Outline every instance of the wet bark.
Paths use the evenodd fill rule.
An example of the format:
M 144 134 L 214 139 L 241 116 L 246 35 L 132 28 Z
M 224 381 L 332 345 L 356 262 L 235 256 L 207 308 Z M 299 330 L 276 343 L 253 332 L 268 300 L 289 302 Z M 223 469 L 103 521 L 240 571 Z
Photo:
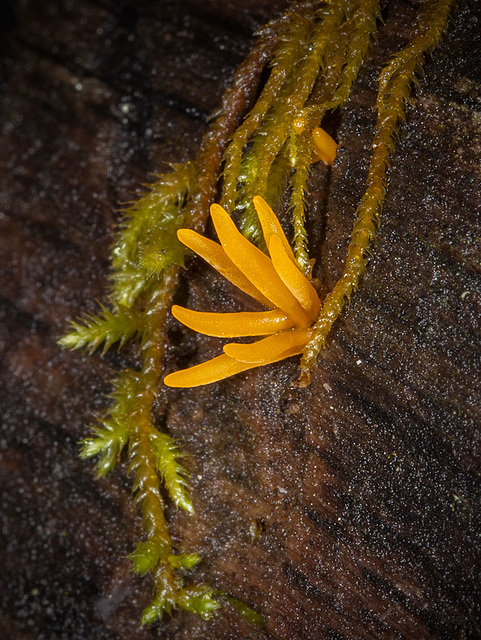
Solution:
M 278 640 L 322 639 L 477 638 L 481 627 L 480 598 L 480 255 L 479 232 L 480 190 L 481 12 L 477 3 L 461 0 L 447 36 L 425 65 L 426 76 L 417 90 L 393 160 L 381 229 L 364 282 L 334 330 L 308 389 L 297 389 L 298 358 L 242 374 L 218 384 L 186 391 L 162 390 L 161 404 L 169 403 L 165 426 L 189 452 L 196 517 L 170 512 L 172 531 L 178 548 L 197 552 L 205 559 L 197 573 L 216 587 L 248 603 L 265 616 L 266 631 L 256 630 L 227 607 L 210 622 L 179 613 L 146 630 L 139 627 L 140 612 L 150 599 L 149 581 L 132 578 L 126 558 L 140 534 L 139 517 L 131 501 L 125 463 L 106 479 L 95 480 L 92 464 L 78 460 L 78 444 L 95 415 L 104 409 L 109 378 L 128 354 L 89 357 L 60 350 L 56 342 L 71 320 L 106 297 L 108 251 L 121 203 L 130 200 L 149 174 L 195 156 L 209 114 L 215 111 L 235 69 L 248 52 L 253 31 L 287 6 L 282 0 L 94 2 L 23 1 L 6 5 L 0 20 L 1 143 L 0 150 L 1 352 L 1 430 L 0 633 L 12 639 L 215 639 L 268 638 Z M 310 248 L 327 291 L 340 275 L 355 208 L 361 196 L 368 163 L 377 75 L 386 59 L 408 39 L 418 3 L 398 0 L 386 4 L 382 29 L 350 102 L 336 123 L 341 149 L 331 173 L 319 166 L 311 187 Z M 247 309 L 248 301 L 195 259 L 183 276 L 178 296 L 192 308 Z M 173 321 L 167 366 L 171 371 L 219 353 L 219 341 L 179 329 Z

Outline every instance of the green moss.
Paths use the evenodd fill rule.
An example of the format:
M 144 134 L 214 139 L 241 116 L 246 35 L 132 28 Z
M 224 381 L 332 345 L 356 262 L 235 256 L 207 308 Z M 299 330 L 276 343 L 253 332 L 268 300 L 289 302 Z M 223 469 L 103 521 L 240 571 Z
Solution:
M 288 201 L 293 221 L 295 254 L 301 268 L 308 273 L 311 263 L 306 225 L 308 192 L 313 150 L 312 129 L 321 125 L 326 113 L 344 108 L 376 32 L 379 9 L 379 0 L 333 0 L 329 3 L 302 1 L 266 29 L 239 70 L 224 97 L 220 111 L 204 137 L 197 158 L 163 175 L 126 209 L 112 252 L 111 288 L 108 306 L 102 305 L 97 313 L 72 324 L 70 332 L 59 340 L 63 347 L 108 350 L 111 346 L 137 340 L 141 367 L 120 371 L 112 382 L 111 405 L 82 445 L 82 457 L 97 457 L 98 475 L 103 476 L 113 469 L 123 451 L 128 450 L 129 472 L 133 480 L 133 496 L 141 511 L 144 536 L 130 556 L 134 571 L 152 576 L 155 597 L 141 618 L 147 625 L 178 608 L 207 618 L 220 607 L 219 598 L 227 600 L 246 620 L 262 627 L 262 617 L 246 605 L 191 578 L 200 557 L 194 553 L 179 553 L 173 547 L 165 515 L 166 500 L 191 514 L 194 507 L 188 484 L 188 475 L 178 443 L 156 427 L 155 404 L 159 392 L 166 339 L 166 319 L 186 252 L 176 237 L 176 230 L 185 226 L 200 231 L 205 227 L 209 206 L 217 197 L 221 175 L 221 201 L 230 213 L 239 210 L 243 232 L 252 239 L 259 240 L 259 224 L 252 203 L 253 195 L 261 195 L 276 208 Z M 378 116 L 372 144 L 373 151 L 365 191 L 357 211 L 343 275 L 326 298 L 301 363 L 302 384 L 306 384 L 332 325 L 359 284 L 378 225 L 387 182 L 387 172 L 413 83 L 427 53 L 433 50 L 445 29 L 453 0 L 430 0 L 422 5 L 410 42 L 394 56 L 381 73 L 376 107 Z M 302 132 L 294 124 L 300 119 L 305 124 Z

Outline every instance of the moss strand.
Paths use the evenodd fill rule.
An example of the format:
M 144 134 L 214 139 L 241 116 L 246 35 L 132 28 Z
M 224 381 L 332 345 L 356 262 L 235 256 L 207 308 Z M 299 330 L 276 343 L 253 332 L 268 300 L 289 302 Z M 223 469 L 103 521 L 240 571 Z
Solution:
M 319 21 L 315 24 L 307 55 L 294 67 L 290 80 L 281 92 L 276 103 L 272 108 L 264 126 L 254 140 L 251 155 L 255 160 L 253 175 L 249 177 L 249 187 L 244 190 L 246 201 L 240 204 L 244 210 L 241 219 L 241 227 L 245 235 L 256 242 L 261 236 L 259 223 L 251 202 L 255 195 L 265 196 L 269 172 L 277 155 L 289 136 L 294 118 L 300 113 L 314 86 L 317 79 L 324 71 L 331 52 L 335 46 L 332 36 L 341 26 L 346 14 L 347 3 L 340 1 L 335 4 L 320 9 L 317 15 Z
M 238 180 L 241 173 L 242 154 L 245 146 L 252 135 L 260 127 L 273 103 L 278 100 L 278 96 L 296 62 L 305 55 L 314 23 L 314 13 L 311 6 L 307 9 L 311 9 L 300 15 L 296 12 L 289 13 L 278 25 L 274 24 L 270 28 L 279 28 L 278 40 L 279 44 L 272 57 L 270 75 L 260 95 L 253 108 L 243 123 L 238 128 L 225 154 L 225 160 L 223 190 L 221 204 L 229 211 L 233 211 L 236 205 Z
M 396 136 L 399 125 L 404 118 L 413 83 L 416 79 L 415 72 L 420 69 L 426 53 L 432 50 L 439 41 L 447 25 L 448 17 L 455 0 L 439 0 L 427 3 L 427 9 L 421 13 L 412 38 L 408 46 L 395 57 L 396 64 L 389 64 L 382 74 L 376 104 L 377 114 L 377 129 L 372 144 L 373 151 L 367 179 L 367 187 L 356 213 L 356 218 L 348 249 L 344 272 L 342 276 L 326 299 L 314 328 L 314 334 L 303 355 L 301 363 L 301 385 L 305 386 L 309 383 L 311 371 L 321 350 L 325 345 L 326 338 L 333 324 L 340 314 L 346 301 L 356 289 L 364 272 L 369 250 L 374 238 L 379 222 L 384 197 L 390 158 L 395 148 Z M 396 62 L 401 58 L 405 63 L 402 67 Z
M 207 220 L 209 207 L 216 198 L 217 181 L 219 177 L 221 165 L 228 142 L 232 137 L 242 118 L 255 100 L 262 73 L 269 60 L 277 41 L 275 35 L 263 36 L 238 69 L 231 85 L 224 95 L 221 108 L 215 120 L 204 136 L 195 162 L 196 170 L 195 178 L 186 211 L 187 226 L 197 231 L 203 231 Z

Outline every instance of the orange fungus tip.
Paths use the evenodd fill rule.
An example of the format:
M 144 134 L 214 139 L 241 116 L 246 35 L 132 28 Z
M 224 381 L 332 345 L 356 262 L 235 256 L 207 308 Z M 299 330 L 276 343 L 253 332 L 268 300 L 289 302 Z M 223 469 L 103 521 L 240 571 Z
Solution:
M 231 343 L 225 346 L 223 354 L 204 363 L 167 375 L 164 379 L 165 385 L 173 387 L 192 387 L 213 383 L 246 370 L 274 362 L 301 353 L 308 343 L 311 333 L 310 328 L 317 316 L 320 308 L 319 297 L 311 282 L 301 270 L 276 216 L 265 200 L 256 195 L 254 201 L 270 256 L 261 251 L 241 234 L 226 211 L 218 204 L 211 205 L 211 215 L 220 244 L 206 238 L 189 229 L 179 230 L 178 237 L 180 241 L 203 258 L 232 283 L 267 307 L 268 311 L 231 313 L 198 312 L 174 305 L 172 311 L 175 318 L 191 329 L 207 335 L 228 338 L 252 336 L 267 336 L 250 344 Z
M 332 137 L 325 131 L 319 127 L 313 129 L 312 133 L 314 141 L 316 156 L 325 163 L 331 165 L 334 163 L 338 146 Z
M 300 135 L 305 129 L 308 125 L 308 121 L 305 118 L 301 117 L 296 117 L 293 122 L 292 125 L 296 133 Z

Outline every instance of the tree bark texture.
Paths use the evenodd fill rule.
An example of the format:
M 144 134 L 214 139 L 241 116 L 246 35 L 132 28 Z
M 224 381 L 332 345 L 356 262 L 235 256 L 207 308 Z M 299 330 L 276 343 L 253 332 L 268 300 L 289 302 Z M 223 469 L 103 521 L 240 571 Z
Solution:
M 74 317 L 96 308 L 96 299 L 105 300 L 110 246 L 122 203 L 133 199 L 149 175 L 195 155 L 209 115 L 215 111 L 236 67 L 250 50 L 253 31 L 288 5 L 284 0 L 65 0 L 19 0 L 4 6 L 0 22 L 0 104 L 1 398 L 0 473 L 2 524 L 0 531 L 0 636 L 14 640 L 144 640 L 156 638 L 183 640 L 471 639 L 480 638 L 480 307 L 481 11 L 478 1 L 460 0 L 446 37 L 425 65 L 425 77 L 415 91 L 390 172 L 382 225 L 363 284 L 335 327 L 307 389 L 297 388 L 299 358 L 251 371 L 213 385 L 187 390 L 160 390 L 159 413 L 168 404 L 164 427 L 183 443 L 191 469 L 195 517 L 169 511 L 172 534 L 179 549 L 198 552 L 204 560 L 196 575 L 250 605 L 265 616 L 266 631 L 255 629 L 228 606 L 208 621 L 180 612 L 147 629 L 139 626 L 140 613 L 151 597 L 149 580 L 132 577 L 126 557 L 141 534 L 124 462 L 108 477 L 96 481 L 92 464 L 78 459 L 78 443 L 105 404 L 112 372 L 135 352 L 86 355 L 62 351 L 55 343 Z M 326 292 L 341 274 L 354 211 L 364 188 L 373 126 L 376 79 L 384 63 L 408 40 L 419 3 L 408 0 L 385 2 L 379 35 L 350 101 L 336 124 L 341 147 L 331 173 L 320 171 L 311 188 L 310 248 Z M 182 278 L 177 299 L 193 309 L 242 310 L 249 302 L 199 260 L 192 260 Z M 173 370 L 207 359 L 220 351 L 219 341 L 182 329 L 172 320 L 166 368 Z

